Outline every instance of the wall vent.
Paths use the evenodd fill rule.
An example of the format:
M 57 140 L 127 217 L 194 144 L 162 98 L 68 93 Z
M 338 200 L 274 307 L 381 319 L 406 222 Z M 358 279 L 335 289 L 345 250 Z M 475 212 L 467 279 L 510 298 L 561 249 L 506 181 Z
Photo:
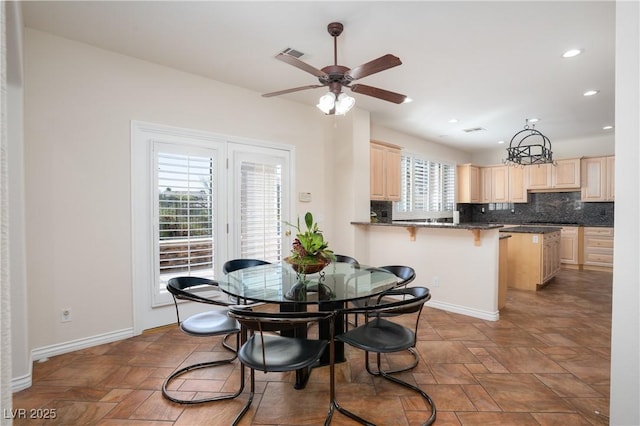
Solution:
M 302 57 L 305 54 L 292 48 L 285 48 L 281 53 L 285 54 L 298 58 Z
M 468 133 L 480 131 L 484 131 L 487 129 L 480 127 L 477 127 L 473 128 L 463 129 L 464 132 Z

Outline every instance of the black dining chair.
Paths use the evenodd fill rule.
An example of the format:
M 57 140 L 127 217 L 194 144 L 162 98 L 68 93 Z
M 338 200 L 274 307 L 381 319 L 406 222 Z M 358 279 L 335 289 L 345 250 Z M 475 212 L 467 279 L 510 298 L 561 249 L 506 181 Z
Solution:
M 429 289 L 424 287 L 396 288 L 387 291 L 377 298 L 376 303 L 368 306 L 345 309 L 342 313 L 363 313 L 366 323 L 343 334 L 336 335 L 335 339 L 365 351 L 365 363 L 368 373 L 383 378 L 412 390 L 424 398 L 431 408 L 431 415 L 422 425 L 430 425 L 434 423 L 436 418 L 436 405 L 430 396 L 418 387 L 391 375 L 392 371 L 386 371 L 381 368 L 381 354 L 397 352 L 415 347 L 420 316 L 424 305 L 431 297 Z M 362 424 L 372 424 L 342 406 L 336 401 L 335 389 L 332 389 L 329 422 L 334 409 Z M 415 315 L 415 325 L 412 329 L 392 321 L 388 318 L 401 315 Z M 369 355 L 370 351 L 376 354 L 377 371 L 372 371 L 369 365 Z M 402 297 L 400 299 L 388 300 L 388 296 Z
M 227 274 L 234 271 L 247 268 L 249 267 L 261 265 L 270 264 L 270 262 L 264 260 L 256 259 L 234 259 L 228 261 L 224 263 L 223 268 L 223 273 Z
M 219 400 L 235 398 L 244 390 L 244 373 L 242 368 L 241 375 L 240 388 L 234 393 L 214 397 L 190 400 L 181 399 L 171 395 L 169 391 L 170 383 L 177 378 L 190 371 L 232 363 L 237 357 L 236 351 L 239 346 L 240 326 L 238 322 L 227 315 L 227 309 L 212 310 L 192 315 L 181 321 L 178 300 L 190 301 L 218 306 L 226 308 L 229 304 L 213 298 L 203 296 L 196 293 L 202 291 L 220 291 L 217 282 L 205 278 L 189 276 L 170 278 L 166 288 L 173 296 L 176 311 L 177 321 L 181 330 L 188 335 L 199 337 L 225 336 L 222 340 L 223 347 L 234 353 L 233 357 L 193 364 L 179 369 L 166 378 L 162 386 L 162 393 L 165 398 L 171 401 L 182 404 L 195 404 Z M 226 343 L 226 338 L 233 335 L 237 336 L 235 348 Z
M 329 386 L 333 386 L 334 375 L 333 350 L 333 320 L 334 312 L 330 311 L 308 312 L 270 312 L 245 310 L 239 306 L 230 308 L 229 315 L 240 323 L 243 328 L 243 343 L 238 352 L 238 358 L 244 367 L 250 367 L 250 393 L 247 401 L 242 409 L 235 419 L 232 425 L 237 425 L 250 407 L 255 393 L 255 370 L 266 372 L 283 372 L 309 368 L 318 362 L 327 347 L 331 347 L 331 355 L 330 370 L 331 382 Z M 306 327 L 311 323 L 318 323 L 323 321 L 331 325 L 331 336 L 329 340 L 282 336 L 274 332 L 301 326 Z
M 396 287 L 406 287 L 410 283 L 415 280 L 416 276 L 415 270 L 411 267 L 404 265 L 388 265 L 386 266 L 377 267 L 376 269 L 384 270 L 393 274 L 398 278 L 397 282 Z M 358 307 L 362 307 L 367 305 L 371 303 L 372 298 L 367 298 L 365 299 L 359 299 L 352 302 L 354 306 Z M 357 328 L 358 324 L 358 316 L 354 315 L 354 324 Z M 414 366 L 409 368 L 413 368 L 415 365 Z M 417 364 L 417 357 L 416 362 Z
M 347 263 L 357 266 L 359 266 L 359 262 L 354 258 L 346 255 L 336 254 L 334 254 L 336 262 Z

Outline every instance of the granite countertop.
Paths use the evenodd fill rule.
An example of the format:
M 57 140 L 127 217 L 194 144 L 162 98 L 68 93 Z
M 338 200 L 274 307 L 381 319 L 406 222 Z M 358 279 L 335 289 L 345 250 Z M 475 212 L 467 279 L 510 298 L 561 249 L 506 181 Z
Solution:
M 562 227 L 546 226 L 517 226 L 515 227 L 511 227 L 500 230 L 500 232 L 521 233 L 544 234 L 550 233 L 557 232 L 561 231 Z
M 422 222 L 400 221 L 396 221 L 389 223 L 375 222 L 377 223 L 367 222 L 359 222 L 355 221 L 350 224 L 355 225 L 384 226 L 399 227 L 433 228 L 461 229 L 472 230 L 487 230 L 503 228 L 503 225 L 499 224 L 477 223 L 462 223 L 456 224 L 444 222 Z

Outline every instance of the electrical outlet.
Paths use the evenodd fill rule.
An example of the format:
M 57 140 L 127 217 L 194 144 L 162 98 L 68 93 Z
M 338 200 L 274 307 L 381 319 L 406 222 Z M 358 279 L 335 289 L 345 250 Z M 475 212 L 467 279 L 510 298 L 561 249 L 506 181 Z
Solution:
M 434 276 L 432 280 L 433 286 L 434 288 L 438 288 L 440 287 L 439 278 L 438 276 Z
M 72 319 L 72 313 L 71 308 L 63 308 L 61 312 L 61 322 L 70 322 Z

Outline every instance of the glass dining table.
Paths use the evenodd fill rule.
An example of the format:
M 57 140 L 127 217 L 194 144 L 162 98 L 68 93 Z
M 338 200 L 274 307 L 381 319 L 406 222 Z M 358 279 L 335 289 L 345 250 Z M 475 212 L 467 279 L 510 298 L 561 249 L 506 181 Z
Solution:
M 286 262 L 255 266 L 231 272 L 217 279 L 220 290 L 244 303 L 259 302 L 278 305 L 281 312 L 299 312 L 306 311 L 310 305 L 316 305 L 320 311 L 336 311 L 344 308 L 348 302 L 378 295 L 396 286 L 398 277 L 388 271 L 374 267 L 333 261 L 318 273 L 303 275 L 299 274 Z M 310 370 L 297 370 L 295 388 L 300 389 L 306 385 Z M 344 347 L 342 342 L 335 342 L 335 362 L 345 362 Z M 318 335 L 320 339 L 330 339 L 330 324 L 320 324 Z M 343 315 L 335 318 L 335 334 L 343 333 L 346 325 Z M 306 326 L 294 330 L 280 333 L 298 337 L 306 337 Z M 329 354 L 327 350 L 320 361 L 320 365 L 329 365 Z

